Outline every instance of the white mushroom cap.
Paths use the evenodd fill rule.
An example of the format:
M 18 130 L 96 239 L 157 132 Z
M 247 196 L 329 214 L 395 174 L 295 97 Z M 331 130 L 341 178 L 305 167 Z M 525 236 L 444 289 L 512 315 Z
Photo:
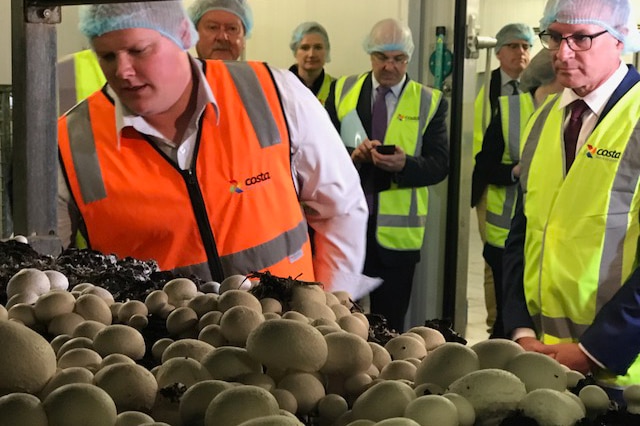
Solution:
M 11 277 L 7 284 L 6 289 L 8 299 L 10 299 L 17 294 L 22 293 L 33 293 L 39 296 L 49 291 L 50 289 L 50 283 L 49 279 L 45 273 L 35 268 L 23 268 Z
M 581 407 L 571 398 L 562 392 L 551 389 L 537 389 L 528 393 L 520 402 L 518 408 L 522 410 L 524 415 L 535 420 L 541 425 L 568 426 L 572 426 L 582 419 L 584 415 Z

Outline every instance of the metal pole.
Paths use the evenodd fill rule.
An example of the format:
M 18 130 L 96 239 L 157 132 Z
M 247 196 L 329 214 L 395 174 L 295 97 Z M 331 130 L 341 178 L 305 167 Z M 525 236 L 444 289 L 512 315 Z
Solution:
M 490 95 L 491 67 L 491 49 L 487 47 L 486 52 L 486 59 L 484 75 L 484 92 L 482 114 L 482 129 L 483 135 L 488 125 L 490 116 L 489 112 L 491 108 L 490 105 Z
M 459 276 L 458 272 L 459 268 L 460 208 L 461 199 L 462 126 L 463 122 L 462 117 L 465 54 L 467 42 L 466 38 L 467 0 L 456 0 L 455 6 L 454 43 L 454 53 L 452 83 L 450 134 L 450 166 L 448 182 L 446 235 L 443 301 L 443 318 L 450 319 L 458 332 L 463 332 L 466 325 L 466 309 L 457 310 L 456 306 L 463 306 L 466 298 L 466 276 Z M 467 259 L 463 254 L 462 259 Z
M 62 249 L 60 240 L 57 236 L 57 132 L 56 73 L 57 51 L 56 24 L 61 22 L 61 5 L 137 2 L 141 0 L 11 0 L 12 22 L 12 55 L 13 107 L 13 133 L 12 184 L 14 233 L 26 236 L 31 246 L 41 254 L 58 255 Z
M 44 254 L 54 255 L 60 252 L 61 244 L 56 234 L 57 157 L 56 120 L 56 67 L 57 45 L 55 24 L 60 22 L 60 8 L 56 6 L 46 7 L 26 5 L 22 0 L 12 0 L 12 57 L 13 107 L 13 211 L 14 233 L 26 236 L 34 249 Z

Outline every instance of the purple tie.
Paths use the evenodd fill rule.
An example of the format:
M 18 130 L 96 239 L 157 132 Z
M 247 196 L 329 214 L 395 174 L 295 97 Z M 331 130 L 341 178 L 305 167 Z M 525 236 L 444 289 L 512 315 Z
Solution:
M 389 87 L 379 86 L 376 90 L 376 95 L 372 110 L 372 135 L 371 133 L 372 140 L 378 140 L 383 143 L 387 127 L 387 119 L 388 121 L 387 108 L 385 98 L 390 89 Z
M 566 170 L 568 172 L 575 158 L 576 148 L 578 138 L 582 125 L 582 116 L 589 108 L 587 104 L 582 100 L 580 99 L 571 103 L 570 106 L 571 113 L 569 121 L 564 131 L 565 156 L 566 162 Z

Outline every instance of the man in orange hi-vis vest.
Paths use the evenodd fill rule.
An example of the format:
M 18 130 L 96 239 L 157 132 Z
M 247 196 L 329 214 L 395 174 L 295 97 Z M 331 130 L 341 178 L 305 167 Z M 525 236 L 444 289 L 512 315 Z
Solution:
M 367 210 L 357 173 L 323 109 L 311 94 L 289 71 L 269 68 L 266 64 L 196 60 L 187 52 L 198 36 L 180 1 L 153 1 L 85 6 L 80 11 L 80 30 L 89 38 L 108 83 L 105 88 L 91 95 L 59 119 L 60 178 L 59 187 L 59 236 L 67 246 L 79 231 L 91 249 L 144 260 L 155 259 L 161 269 L 196 275 L 202 279 L 220 281 L 230 275 L 269 270 L 273 275 L 322 282 L 328 289 L 349 291 L 355 299 L 369 292 L 378 281 L 360 275 L 363 266 Z M 307 223 L 315 230 L 315 254 L 311 254 Z

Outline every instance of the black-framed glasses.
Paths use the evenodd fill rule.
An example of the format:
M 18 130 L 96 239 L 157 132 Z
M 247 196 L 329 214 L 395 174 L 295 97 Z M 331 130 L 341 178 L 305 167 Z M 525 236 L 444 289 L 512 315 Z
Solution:
M 543 47 L 549 50 L 558 50 L 563 40 L 566 41 L 569 48 L 574 51 L 585 51 L 591 49 L 593 39 L 607 33 L 607 29 L 603 31 L 595 34 L 574 34 L 564 37 L 557 33 L 553 32 L 541 32 L 539 35 L 540 40 Z
M 525 51 L 529 50 L 531 46 L 529 43 L 523 42 L 524 43 L 512 42 L 514 43 L 509 43 L 502 45 L 514 50 L 521 49 Z
M 392 57 L 387 57 L 384 53 L 380 52 L 374 52 L 370 54 L 374 61 L 380 64 L 385 64 L 389 62 L 393 65 L 396 66 L 407 64 L 409 59 L 408 56 L 403 54 Z

